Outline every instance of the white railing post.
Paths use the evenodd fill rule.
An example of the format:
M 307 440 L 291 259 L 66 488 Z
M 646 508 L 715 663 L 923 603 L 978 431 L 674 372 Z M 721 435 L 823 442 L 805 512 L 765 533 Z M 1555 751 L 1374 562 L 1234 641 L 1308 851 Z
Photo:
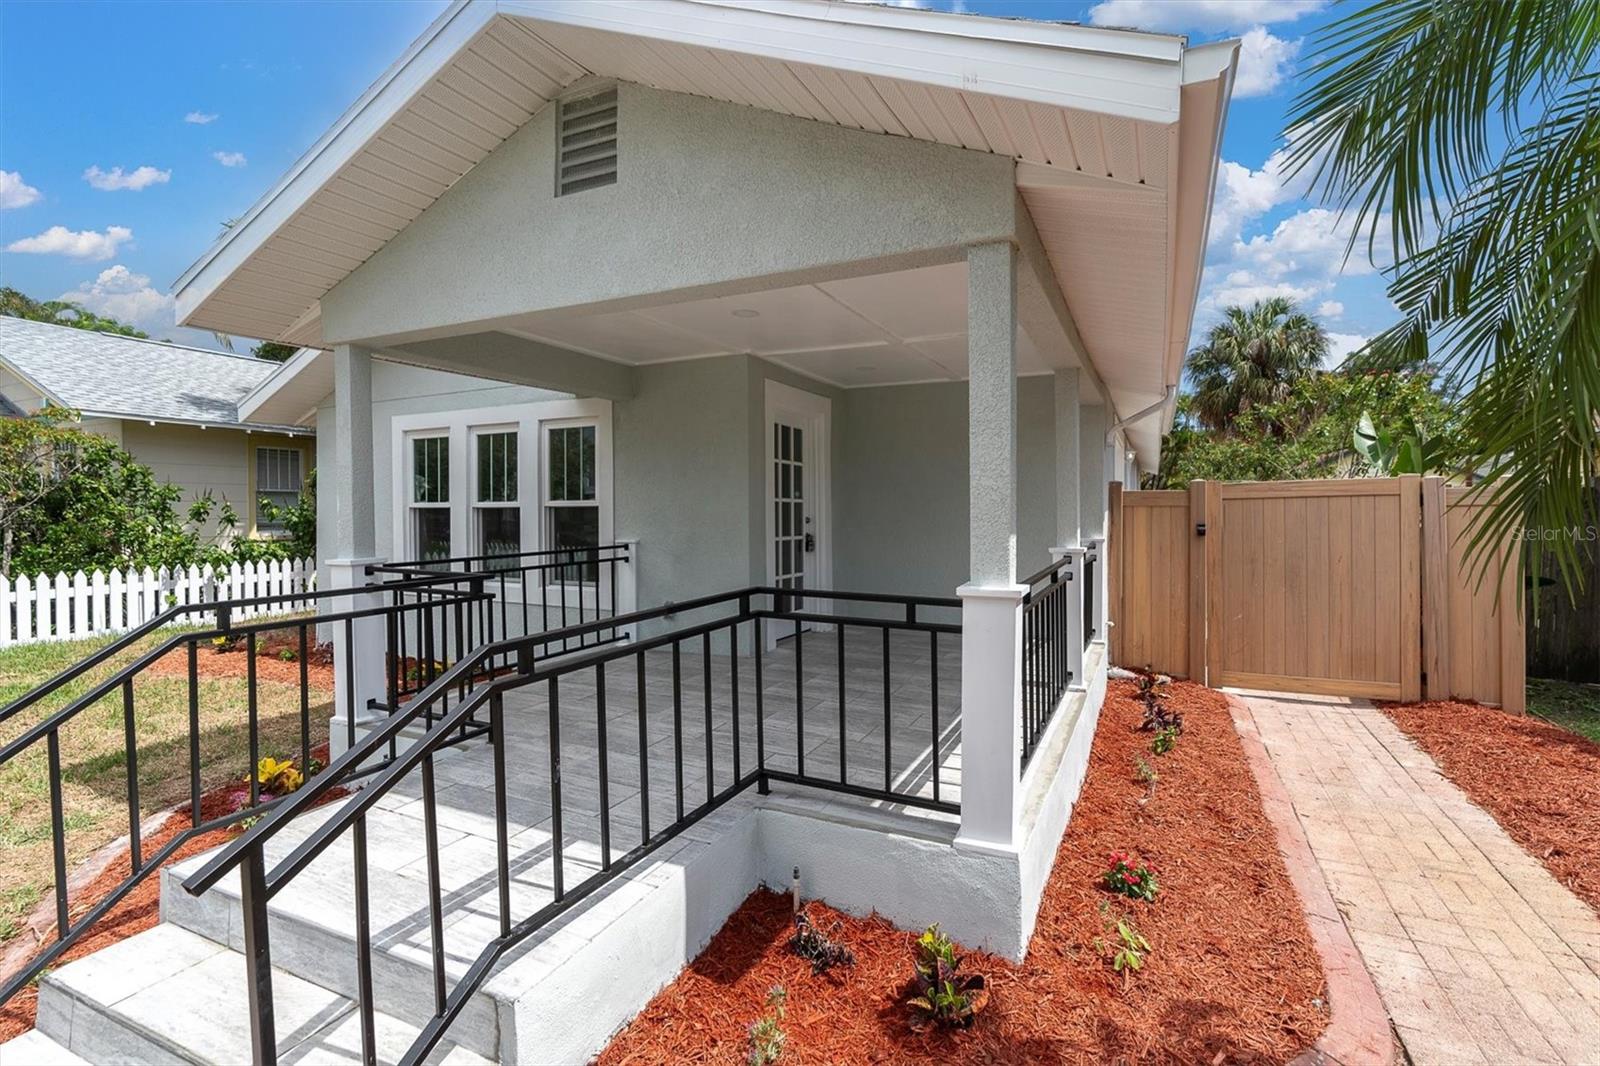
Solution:
M 54 583 L 53 595 L 51 599 L 53 603 L 53 627 L 50 631 L 54 640 L 65 640 L 71 638 L 71 595 L 69 581 L 64 571 L 58 571 Z M 52 624 L 46 620 L 45 625 Z
M 1083 546 L 1054 547 L 1051 552 L 1054 559 L 1067 561 L 1072 579 L 1068 584 L 1067 626 L 1064 638 L 1067 642 L 1066 656 L 1067 667 L 1071 674 L 1069 689 L 1080 690 L 1086 688 L 1087 680 L 1084 674 L 1084 659 L 1083 609 L 1086 590 L 1086 576 L 1083 563 L 1088 549 Z
M 387 652 L 386 617 L 378 616 L 331 623 L 334 652 L 335 697 L 330 724 L 330 759 L 347 750 L 350 733 L 350 717 L 358 731 L 381 718 L 383 713 L 370 708 L 372 700 L 382 702 L 386 695 L 385 673 Z M 382 561 L 374 558 L 329 560 L 330 586 L 337 589 L 366 587 L 369 583 L 366 568 Z M 327 606 L 330 614 L 380 607 L 383 602 L 383 593 L 376 592 L 342 597 Z

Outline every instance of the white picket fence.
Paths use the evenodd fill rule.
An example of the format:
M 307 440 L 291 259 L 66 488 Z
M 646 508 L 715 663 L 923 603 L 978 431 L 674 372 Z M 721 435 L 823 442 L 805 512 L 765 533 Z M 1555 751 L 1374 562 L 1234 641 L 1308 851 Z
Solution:
M 0 646 L 45 641 L 75 639 L 133 629 L 173 606 L 304 593 L 316 588 L 316 567 L 313 559 L 234 564 L 222 571 L 207 567 L 169 568 L 85 573 L 8 577 L 0 574 Z M 242 609 L 233 614 L 234 621 L 308 609 L 309 603 L 286 602 Z M 211 612 L 197 612 L 179 617 L 180 624 L 215 624 Z

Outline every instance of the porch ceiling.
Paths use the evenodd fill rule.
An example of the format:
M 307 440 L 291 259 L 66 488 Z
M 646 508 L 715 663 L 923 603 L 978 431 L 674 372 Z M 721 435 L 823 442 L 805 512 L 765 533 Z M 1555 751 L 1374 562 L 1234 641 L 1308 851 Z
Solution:
M 967 282 L 964 262 L 612 313 L 557 312 L 512 325 L 504 331 L 600 357 L 637 365 L 740 353 L 757 354 L 806 375 L 843 388 L 965 379 L 967 372 L 966 304 Z M 1041 373 L 1053 368 L 1026 333 L 1019 333 L 1019 372 Z
M 849 127 L 1012 156 L 1019 161 L 1018 183 L 1095 366 L 1121 414 L 1156 399 L 1176 375 L 1192 312 L 1221 122 L 1231 81 L 1234 45 L 1188 48 L 1178 37 L 807 0 L 674 0 L 646 5 L 596 4 L 583 0 L 461 0 L 447 12 L 175 286 L 180 324 L 306 344 L 322 343 L 319 301 L 552 99 L 583 78 L 621 79 Z M 905 366 L 930 354 L 914 345 Z

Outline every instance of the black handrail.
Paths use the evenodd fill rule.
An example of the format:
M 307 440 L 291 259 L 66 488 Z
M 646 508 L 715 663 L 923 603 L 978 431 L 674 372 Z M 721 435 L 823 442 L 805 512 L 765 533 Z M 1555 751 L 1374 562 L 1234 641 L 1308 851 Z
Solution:
M 355 623 L 393 614 L 397 606 L 365 606 L 317 614 L 279 615 L 234 625 L 233 619 L 247 608 L 299 601 L 312 602 L 373 595 L 381 587 L 365 586 L 310 593 L 291 593 L 183 606 L 164 613 L 117 644 L 122 648 L 186 613 L 216 614 L 217 626 L 183 630 L 139 656 L 0 747 L 0 767 L 43 742 L 47 747 L 57 940 L 0 986 L 0 1004 L 7 1001 L 76 942 L 113 907 L 181 847 L 199 835 L 275 808 L 285 799 L 263 798 L 256 771 L 260 753 L 260 729 L 256 667 L 259 636 L 270 631 L 292 630 L 298 633 L 299 691 L 299 767 L 308 772 L 311 751 L 309 655 L 312 630 L 321 625 L 342 625 L 348 647 Z M 66 813 L 61 780 L 62 769 L 61 730 L 79 714 L 120 690 L 122 695 L 129 836 L 130 872 L 108 895 L 75 921 L 71 920 L 66 875 Z M 189 795 L 190 824 L 150 857 L 143 853 L 138 768 L 139 742 L 135 708 L 135 681 L 146 669 L 175 651 L 187 648 Z M 245 691 L 250 774 L 248 804 L 226 815 L 202 822 L 202 770 L 200 752 L 200 696 L 198 658 L 199 645 L 218 636 L 245 641 L 247 661 Z M 27 708 L 89 668 L 80 664 L 6 707 L 7 718 Z M 454 604 L 476 603 L 485 598 L 481 591 L 434 590 Z M 401 582 L 407 589 L 462 580 L 456 575 L 435 575 L 426 581 Z M 374 765 L 347 776 L 346 783 L 380 768 Z M 106 661 L 102 654 L 88 665 Z
M 939 754 L 954 742 L 941 731 L 938 708 L 940 634 L 959 634 L 960 624 L 919 619 L 918 610 L 960 610 L 959 599 L 805 590 L 805 600 L 900 606 L 904 616 L 891 618 L 791 611 L 779 605 L 797 603 L 794 589 L 754 586 L 530 636 L 486 643 L 445 669 L 426 688 L 255 825 L 220 850 L 182 884 L 186 892 L 200 895 L 237 867 L 242 879 L 247 961 L 253 1006 L 253 1055 L 257 1064 L 277 1061 L 271 1007 L 271 960 L 266 907 L 273 896 L 348 831 L 352 834 L 357 892 L 358 1005 L 366 1060 L 373 1060 L 370 943 L 362 921 L 366 816 L 401 779 L 421 768 L 425 826 L 435 827 L 432 757 L 488 707 L 496 806 L 500 928 L 448 995 L 444 992 L 441 897 L 436 878 L 430 878 L 430 924 L 434 937 L 435 1012 L 401 1061 L 418 1063 L 431 1051 L 504 952 L 720 805 L 752 786 L 765 793 L 772 779 L 954 814 L 960 806 L 940 796 Z M 652 831 L 647 777 L 649 746 L 640 743 L 641 824 L 639 841 L 619 856 L 613 855 L 606 748 L 598 751 L 602 868 L 570 889 L 564 884 L 559 690 L 563 677 L 594 671 L 598 734 L 603 737 L 606 721 L 605 666 L 630 657 L 637 661 L 641 737 L 645 728 L 645 654 L 669 646 L 673 652 L 673 695 L 677 808 L 665 825 Z M 764 730 L 764 623 L 793 625 L 797 637 L 809 622 L 836 626 L 841 654 L 840 761 L 838 779 L 807 773 L 801 748 L 794 773 L 768 768 Z M 551 845 L 555 868 L 553 901 L 515 923 L 510 910 L 504 752 L 504 694 L 529 685 L 545 685 L 549 710 Z M 890 750 L 892 630 L 927 633 L 932 661 L 932 799 L 895 788 Z M 868 787 L 847 780 L 843 672 L 844 631 L 855 626 L 880 631 L 884 669 L 884 788 Z M 706 687 L 707 764 L 705 800 L 685 809 L 681 673 L 684 646 L 700 652 Z M 268 870 L 263 847 L 290 822 L 349 779 L 387 745 L 393 754 L 364 787 Z M 734 759 L 725 787 L 718 789 L 711 735 L 712 637 L 727 635 Z M 558 647 L 588 632 L 721 607 L 717 616 L 665 633 L 572 656 Z M 755 671 L 756 766 L 741 766 L 738 668 L 741 627 L 748 627 Z M 804 690 L 803 643 L 793 645 L 797 732 L 803 736 Z M 498 658 L 516 666 L 464 692 L 461 685 Z M 400 753 L 391 747 L 401 731 L 421 719 L 430 728 Z M 437 863 L 437 831 L 424 828 L 430 869 Z

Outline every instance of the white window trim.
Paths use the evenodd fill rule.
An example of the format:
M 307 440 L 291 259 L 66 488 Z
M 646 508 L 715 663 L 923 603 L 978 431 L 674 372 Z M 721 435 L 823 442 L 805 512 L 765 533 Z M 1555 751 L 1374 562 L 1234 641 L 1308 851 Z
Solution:
M 518 505 L 522 511 L 521 538 L 524 553 L 542 550 L 546 499 L 544 449 L 546 426 L 552 423 L 593 423 L 596 427 L 595 501 L 599 506 L 599 540 L 602 545 L 615 543 L 612 435 L 612 402 L 600 399 L 573 399 L 395 416 L 391 417 L 392 557 L 397 560 L 415 559 L 411 515 L 411 456 L 410 440 L 421 437 L 444 436 L 450 439 L 451 527 L 452 556 L 476 555 L 476 434 L 510 430 L 518 432 Z M 548 587 L 557 596 L 561 586 L 552 582 Z

